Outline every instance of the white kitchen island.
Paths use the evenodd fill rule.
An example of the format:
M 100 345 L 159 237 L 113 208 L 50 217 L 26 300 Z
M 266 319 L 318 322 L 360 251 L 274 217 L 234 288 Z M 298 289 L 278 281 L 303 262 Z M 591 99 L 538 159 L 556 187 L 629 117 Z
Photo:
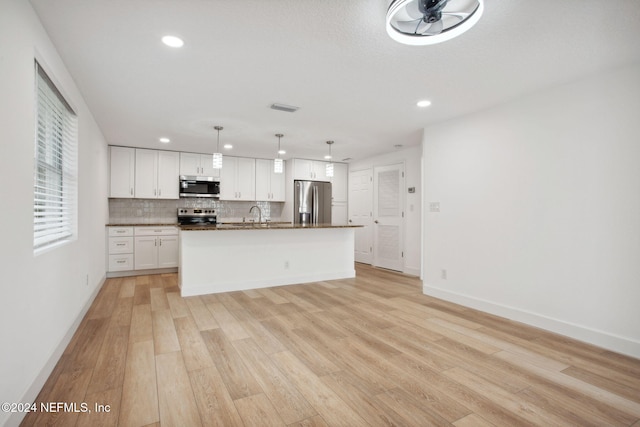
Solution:
M 355 277 L 354 258 L 354 231 L 357 226 L 341 226 L 321 225 L 307 226 L 278 224 L 266 226 L 220 225 L 213 227 L 181 226 L 180 247 L 179 283 L 182 297 L 267 287 Z

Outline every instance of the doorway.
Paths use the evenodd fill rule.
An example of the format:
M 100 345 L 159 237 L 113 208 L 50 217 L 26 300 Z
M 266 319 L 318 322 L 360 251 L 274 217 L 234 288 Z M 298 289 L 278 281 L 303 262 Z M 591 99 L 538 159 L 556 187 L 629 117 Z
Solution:
M 384 166 L 376 166 L 372 169 L 354 171 L 349 174 L 349 220 L 350 224 L 363 226 L 355 230 L 355 261 L 402 272 L 404 267 L 403 246 L 404 212 L 403 213 L 404 163 Z

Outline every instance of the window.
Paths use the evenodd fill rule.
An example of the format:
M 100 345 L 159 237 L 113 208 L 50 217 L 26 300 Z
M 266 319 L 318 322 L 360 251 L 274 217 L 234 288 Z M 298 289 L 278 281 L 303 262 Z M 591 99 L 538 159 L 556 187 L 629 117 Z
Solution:
M 77 116 L 38 63 L 36 61 L 36 121 L 35 144 L 34 189 L 34 254 L 75 238 L 77 230 L 77 168 L 76 164 L 77 150 Z

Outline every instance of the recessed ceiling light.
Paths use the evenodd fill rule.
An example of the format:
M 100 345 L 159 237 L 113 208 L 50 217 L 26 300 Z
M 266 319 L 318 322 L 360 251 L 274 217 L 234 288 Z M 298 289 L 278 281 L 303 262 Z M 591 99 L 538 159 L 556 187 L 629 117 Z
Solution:
M 284 155 L 282 154 L 286 154 L 286 151 L 284 150 L 279 150 L 278 153 L 279 154 Z
M 162 42 L 166 45 L 170 47 L 179 48 L 183 46 L 184 44 L 183 40 L 175 36 L 168 35 L 163 37 L 162 38 Z
M 169 143 L 170 141 L 170 139 L 165 137 L 161 137 L 160 139 L 159 137 L 159 141 L 162 143 Z
M 330 155 L 325 155 L 324 158 L 327 159 L 327 160 L 332 158 L 332 156 Z
M 421 100 L 417 102 L 417 106 L 422 108 L 427 107 L 431 105 L 431 101 L 427 100 Z
M 234 145 L 230 144 L 226 143 L 228 144 L 224 144 L 223 148 L 229 150 L 227 149 L 231 149 L 234 147 L 232 146 Z

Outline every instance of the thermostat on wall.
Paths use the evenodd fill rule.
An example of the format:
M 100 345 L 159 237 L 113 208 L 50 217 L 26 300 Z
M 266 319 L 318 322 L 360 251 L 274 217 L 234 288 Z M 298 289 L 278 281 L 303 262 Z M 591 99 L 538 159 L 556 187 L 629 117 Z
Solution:
M 415 193 L 415 187 L 409 187 L 408 189 L 408 193 Z

